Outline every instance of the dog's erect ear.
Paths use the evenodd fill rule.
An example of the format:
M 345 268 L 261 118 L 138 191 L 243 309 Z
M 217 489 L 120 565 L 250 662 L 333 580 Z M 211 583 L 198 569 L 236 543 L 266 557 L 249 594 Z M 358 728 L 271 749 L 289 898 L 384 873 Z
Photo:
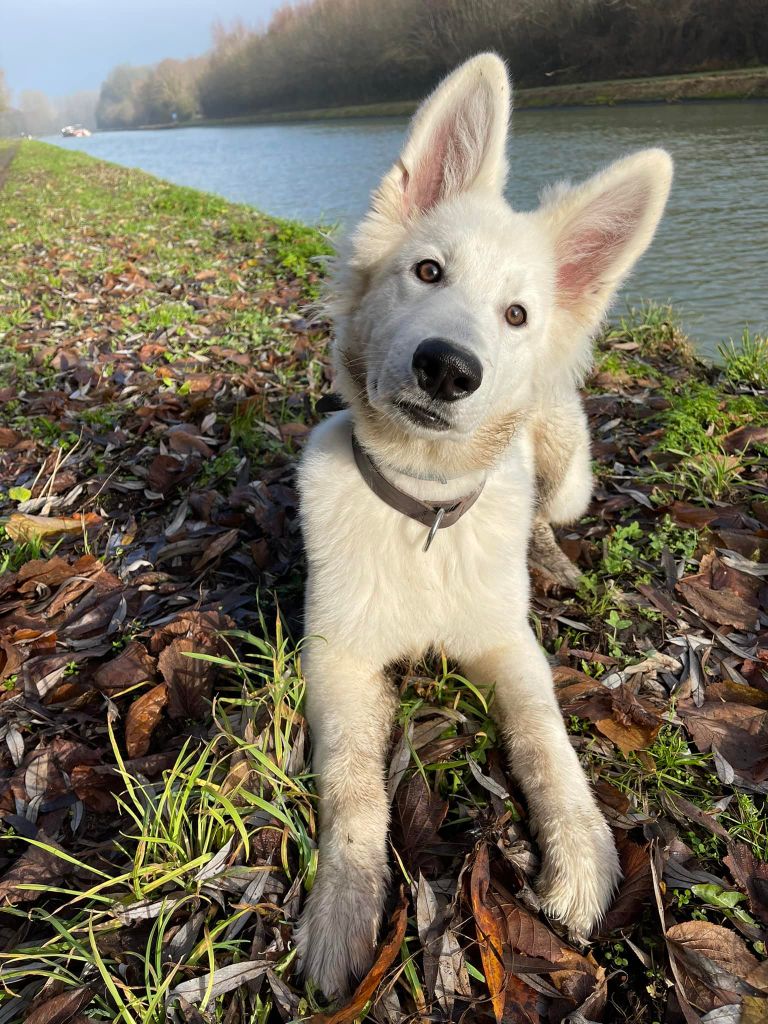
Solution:
M 592 331 L 599 325 L 617 289 L 651 241 L 664 209 L 672 181 L 673 165 L 669 153 L 660 149 L 648 149 L 616 162 L 581 185 L 570 188 L 557 187 L 545 195 L 540 210 L 552 233 L 556 263 L 556 305 L 575 318 L 579 326 Z
M 413 217 L 432 208 L 440 201 L 471 190 L 484 190 L 500 195 L 504 186 L 506 174 L 506 140 L 510 109 L 510 87 L 505 65 L 497 55 L 485 52 L 467 61 L 450 74 L 423 103 L 414 116 L 407 141 L 399 159 L 383 180 L 373 197 L 370 219 L 404 224 Z

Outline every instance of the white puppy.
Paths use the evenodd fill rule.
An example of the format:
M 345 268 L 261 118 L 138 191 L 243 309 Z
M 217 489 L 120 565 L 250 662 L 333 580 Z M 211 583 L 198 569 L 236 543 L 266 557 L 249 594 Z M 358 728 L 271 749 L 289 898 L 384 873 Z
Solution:
M 614 843 L 568 738 L 553 691 L 550 668 L 528 624 L 529 588 L 526 556 L 536 506 L 548 521 L 565 522 L 583 513 L 591 492 L 589 442 L 577 388 L 591 357 L 591 340 L 616 289 L 652 238 L 669 190 L 673 165 L 665 151 L 647 150 L 621 160 L 579 187 L 552 190 L 535 213 L 514 213 L 503 199 L 510 90 L 504 63 L 494 54 L 482 54 L 456 69 L 418 110 L 401 157 L 385 177 L 336 269 L 329 306 L 336 326 L 335 361 L 338 388 L 351 407 L 314 430 L 299 470 L 303 529 L 309 565 L 304 666 L 308 682 L 307 705 L 320 798 L 319 870 L 296 935 L 302 969 L 329 995 L 342 995 L 371 962 L 388 884 L 386 767 L 397 694 L 385 671 L 394 661 L 420 658 L 430 647 L 443 649 L 475 684 L 495 687 L 495 709 L 511 770 L 526 798 L 544 862 L 538 886 L 547 913 L 585 937 L 606 910 L 620 874 Z

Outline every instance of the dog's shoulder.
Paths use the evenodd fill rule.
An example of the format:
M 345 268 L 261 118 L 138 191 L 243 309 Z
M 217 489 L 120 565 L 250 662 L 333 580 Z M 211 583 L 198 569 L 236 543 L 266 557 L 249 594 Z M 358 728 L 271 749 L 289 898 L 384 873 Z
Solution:
M 314 527 L 327 531 L 330 523 L 338 519 L 339 509 L 350 509 L 365 500 L 367 489 L 355 464 L 352 446 L 352 420 L 349 412 L 345 410 L 333 414 L 313 429 L 302 454 L 297 471 L 297 481 L 300 500 L 301 517 L 305 534 Z
M 300 488 L 310 480 L 316 483 L 321 478 L 329 474 L 352 473 L 354 465 L 351 443 L 352 429 L 352 419 L 349 410 L 344 410 L 331 415 L 312 430 L 299 462 L 298 476 Z

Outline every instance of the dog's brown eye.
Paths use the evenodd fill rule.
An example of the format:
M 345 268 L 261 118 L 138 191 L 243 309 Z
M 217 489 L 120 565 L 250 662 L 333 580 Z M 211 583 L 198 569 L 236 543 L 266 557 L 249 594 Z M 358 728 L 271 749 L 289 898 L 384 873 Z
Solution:
M 436 261 L 427 259 L 417 263 L 414 269 L 417 277 L 423 282 L 430 284 L 436 283 L 441 280 L 443 271 L 440 265 Z
M 518 327 L 524 325 L 527 321 L 527 313 L 524 307 L 517 304 L 513 304 L 508 307 L 505 313 L 505 318 L 508 324 L 514 327 Z

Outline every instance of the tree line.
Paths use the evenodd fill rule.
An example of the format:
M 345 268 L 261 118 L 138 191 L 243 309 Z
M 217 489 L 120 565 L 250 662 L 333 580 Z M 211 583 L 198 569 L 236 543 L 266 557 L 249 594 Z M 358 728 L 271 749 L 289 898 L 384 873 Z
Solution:
M 206 55 L 186 61 L 166 60 L 147 68 L 121 66 L 113 70 L 102 87 L 97 110 L 98 124 L 108 129 L 208 117 L 242 116 L 270 110 L 306 109 L 417 98 L 462 59 L 484 49 L 494 49 L 508 59 L 516 85 L 526 86 L 723 69 L 768 63 L 768 21 L 765 17 L 765 0 L 607 0 L 418 0 L 307 0 L 279 9 L 264 31 L 239 25 L 215 28 L 212 50 Z
M 95 114 L 98 95 L 95 91 L 82 91 L 63 97 L 52 99 L 40 90 L 22 90 L 17 97 L 13 97 L 5 79 L 4 70 L 0 68 L 0 135 L 16 136 L 20 134 L 45 135 L 56 133 L 66 124 L 81 123 L 93 128 L 96 122 Z

